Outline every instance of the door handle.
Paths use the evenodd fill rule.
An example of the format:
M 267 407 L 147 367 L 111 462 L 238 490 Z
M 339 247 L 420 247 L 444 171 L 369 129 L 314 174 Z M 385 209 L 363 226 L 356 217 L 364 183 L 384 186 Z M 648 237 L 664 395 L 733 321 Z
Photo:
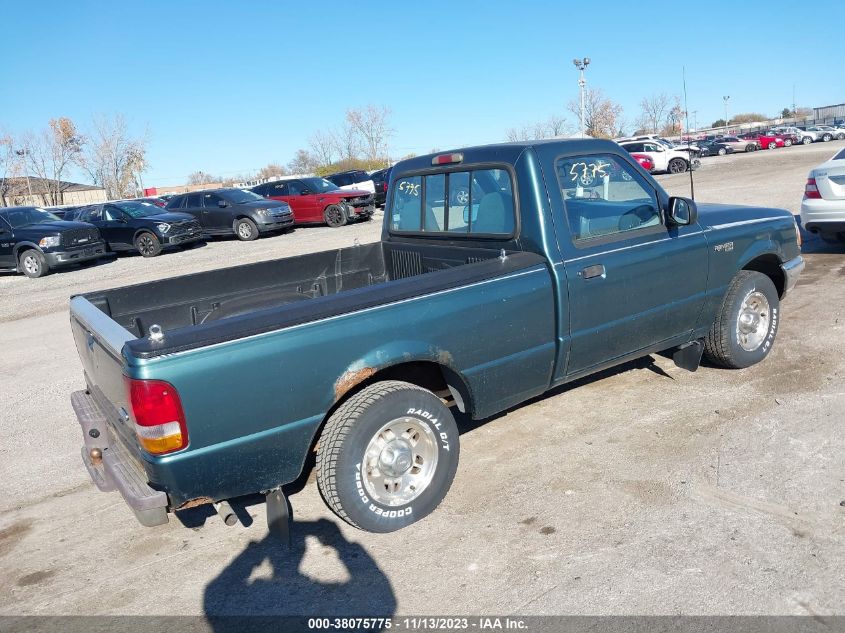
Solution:
M 584 278 L 584 279 L 588 279 L 598 277 L 605 278 L 606 272 L 604 265 L 596 264 L 587 267 L 581 270 L 578 274 Z

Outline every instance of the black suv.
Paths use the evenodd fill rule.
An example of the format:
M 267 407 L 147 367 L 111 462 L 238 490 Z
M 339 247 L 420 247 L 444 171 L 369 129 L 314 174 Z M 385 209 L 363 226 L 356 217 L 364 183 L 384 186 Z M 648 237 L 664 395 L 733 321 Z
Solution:
M 392 167 L 379 170 L 370 174 L 369 178 L 373 181 L 375 190 L 374 199 L 376 206 L 382 206 L 385 204 Z
M 0 270 L 10 270 L 24 273 L 28 277 L 37 278 L 48 274 L 52 269 L 97 259 L 105 254 L 105 245 L 97 228 L 89 224 L 62 220 L 46 210 L 36 207 L 8 207 L 0 210 Z
M 325 178 L 339 187 L 344 187 L 371 180 L 370 174 L 362 170 L 347 170 L 349 171 L 340 172 L 326 176 Z
M 183 211 L 198 219 L 206 235 L 230 235 L 234 233 L 239 239 L 245 241 L 254 240 L 262 233 L 291 228 L 294 223 L 294 213 L 286 202 L 265 199 L 253 192 L 240 189 L 217 189 L 177 195 L 169 200 L 165 208 L 169 211 Z
M 150 202 L 127 200 L 84 206 L 65 212 L 65 219 L 72 219 L 90 223 L 97 227 L 112 251 L 135 251 L 146 257 L 158 256 L 164 247 L 168 247 L 192 243 L 202 239 L 202 231 L 198 222 L 190 215 L 183 213 L 170 213 Z

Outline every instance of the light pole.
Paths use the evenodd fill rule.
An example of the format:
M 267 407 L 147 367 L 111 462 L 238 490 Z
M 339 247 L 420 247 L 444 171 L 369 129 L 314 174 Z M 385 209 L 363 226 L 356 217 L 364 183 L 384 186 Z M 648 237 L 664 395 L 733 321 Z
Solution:
M 725 123 L 725 127 L 727 127 L 728 123 L 728 102 L 730 98 L 730 96 L 723 96 L 724 105 L 725 113 L 724 121 Z
M 586 83 L 584 75 L 585 68 L 590 64 L 590 58 L 586 57 L 582 59 L 573 59 L 573 63 L 580 73 L 578 84 L 580 89 L 580 134 L 581 138 L 585 138 L 585 89 Z
M 697 130 L 697 109 L 696 111 L 692 111 L 691 113 L 693 117 L 693 129 Z

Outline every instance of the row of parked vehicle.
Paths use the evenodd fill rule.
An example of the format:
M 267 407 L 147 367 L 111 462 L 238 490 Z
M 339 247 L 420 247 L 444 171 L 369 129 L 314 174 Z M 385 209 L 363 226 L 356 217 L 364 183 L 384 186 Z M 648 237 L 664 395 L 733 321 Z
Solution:
M 53 269 L 91 262 L 110 253 L 135 252 L 145 257 L 154 257 L 166 249 L 190 246 L 210 237 L 233 235 L 241 241 L 252 241 L 265 234 L 289 230 L 298 225 L 324 224 L 336 228 L 351 222 L 369 220 L 378 205 L 384 205 L 390 168 L 369 174 L 363 171 L 350 171 L 323 177 L 292 178 L 259 184 L 250 189 L 224 188 L 172 195 L 164 199 L 156 197 L 112 201 L 88 205 L 45 208 L 28 206 L 0 208 L 0 271 L 16 271 L 32 278 L 42 277 Z

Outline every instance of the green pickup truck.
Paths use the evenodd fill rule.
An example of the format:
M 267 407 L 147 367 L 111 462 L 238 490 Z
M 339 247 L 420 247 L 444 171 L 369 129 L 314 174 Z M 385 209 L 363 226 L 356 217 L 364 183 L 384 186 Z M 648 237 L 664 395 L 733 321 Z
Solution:
M 288 510 L 282 486 L 300 477 L 311 453 L 316 453 L 317 485 L 328 507 L 349 524 L 374 532 L 390 532 L 427 516 L 447 494 L 458 466 L 460 440 L 452 408 L 480 420 L 567 382 L 653 352 L 669 351 L 679 366 L 695 371 L 703 355 L 721 366 L 740 369 L 761 361 L 771 351 L 780 319 L 779 304 L 804 267 L 795 219 L 784 210 L 698 203 L 669 195 L 617 143 L 590 139 L 525 142 L 475 147 L 401 161 L 392 171 L 381 241 L 75 296 L 70 301 L 71 324 L 87 387 L 71 396 L 83 433 L 82 458 L 93 480 L 103 491 L 118 490 L 144 526 L 166 523 L 170 512 L 211 503 L 226 520 L 232 519 L 228 499 L 255 493 L 266 494 L 271 529 Z

